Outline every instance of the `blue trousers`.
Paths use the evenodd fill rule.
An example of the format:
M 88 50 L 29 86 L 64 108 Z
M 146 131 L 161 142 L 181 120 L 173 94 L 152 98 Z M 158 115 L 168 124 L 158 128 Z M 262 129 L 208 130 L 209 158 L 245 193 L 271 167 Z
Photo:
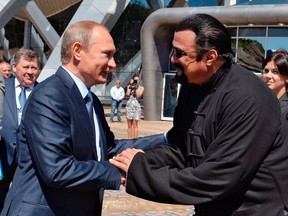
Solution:
M 122 99 L 121 101 L 117 101 L 113 99 L 112 100 L 111 106 L 110 121 L 112 122 L 114 118 L 114 113 L 116 108 L 117 110 L 117 118 L 118 122 L 119 122 L 123 121 L 121 119 L 121 113 L 122 103 Z

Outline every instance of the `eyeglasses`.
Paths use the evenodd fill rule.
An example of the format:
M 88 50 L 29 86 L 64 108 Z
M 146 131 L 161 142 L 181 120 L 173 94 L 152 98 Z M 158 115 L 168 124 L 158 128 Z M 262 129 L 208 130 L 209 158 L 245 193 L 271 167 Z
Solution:
M 194 51 L 186 52 L 177 48 L 173 47 L 172 51 L 172 55 L 174 55 L 178 58 L 181 58 L 183 56 L 187 56 L 188 53 L 197 53 L 197 51 Z

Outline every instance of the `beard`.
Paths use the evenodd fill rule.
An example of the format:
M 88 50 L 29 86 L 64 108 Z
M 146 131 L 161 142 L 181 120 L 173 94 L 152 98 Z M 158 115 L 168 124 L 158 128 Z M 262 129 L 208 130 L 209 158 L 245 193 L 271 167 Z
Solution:
M 181 75 L 178 75 L 178 73 L 176 73 L 175 78 L 176 82 L 180 84 L 183 84 L 188 83 L 188 80 L 184 73 L 184 69 L 182 65 L 180 64 L 174 64 L 174 66 L 180 70 L 181 70 Z

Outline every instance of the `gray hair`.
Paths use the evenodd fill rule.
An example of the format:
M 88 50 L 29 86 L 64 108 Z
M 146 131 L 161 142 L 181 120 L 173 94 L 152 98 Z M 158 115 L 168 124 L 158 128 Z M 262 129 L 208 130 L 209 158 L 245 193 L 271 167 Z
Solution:
M 21 58 L 21 56 L 24 60 L 28 61 L 31 61 L 35 59 L 37 60 L 37 63 L 40 70 L 42 66 L 42 64 L 39 54 L 33 50 L 24 48 L 22 48 L 18 50 L 14 56 L 14 58 L 13 62 L 17 65 L 19 62 Z
M 70 26 L 65 32 L 63 36 L 61 48 L 61 61 L 63 65 L 67 64 L 70 60 L 72 56 L 71 53 L 71 45 L 76 42 L 79 42 L 84 48 L 88 49 L 92 40 L 96 37 L 93 33 L 93 29 L 97 26 L 101 26 L 97 22 L 91 21 L 80 21 Z

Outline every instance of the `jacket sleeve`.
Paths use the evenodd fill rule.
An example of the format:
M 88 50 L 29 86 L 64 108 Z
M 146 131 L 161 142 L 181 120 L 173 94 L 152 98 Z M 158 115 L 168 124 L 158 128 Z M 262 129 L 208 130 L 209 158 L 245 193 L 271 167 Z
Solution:
M 157 134 L 133 139 L 122 139 L 114 140 L 114 145 L 108 149 L 108 158 L 110 158 L 120 153 L 124 150 L 128 148 L 136 148 L 144 150 L 144 151 L 153 149 L 165 143 L 164 135 L 162 132 L 161 134 Z

